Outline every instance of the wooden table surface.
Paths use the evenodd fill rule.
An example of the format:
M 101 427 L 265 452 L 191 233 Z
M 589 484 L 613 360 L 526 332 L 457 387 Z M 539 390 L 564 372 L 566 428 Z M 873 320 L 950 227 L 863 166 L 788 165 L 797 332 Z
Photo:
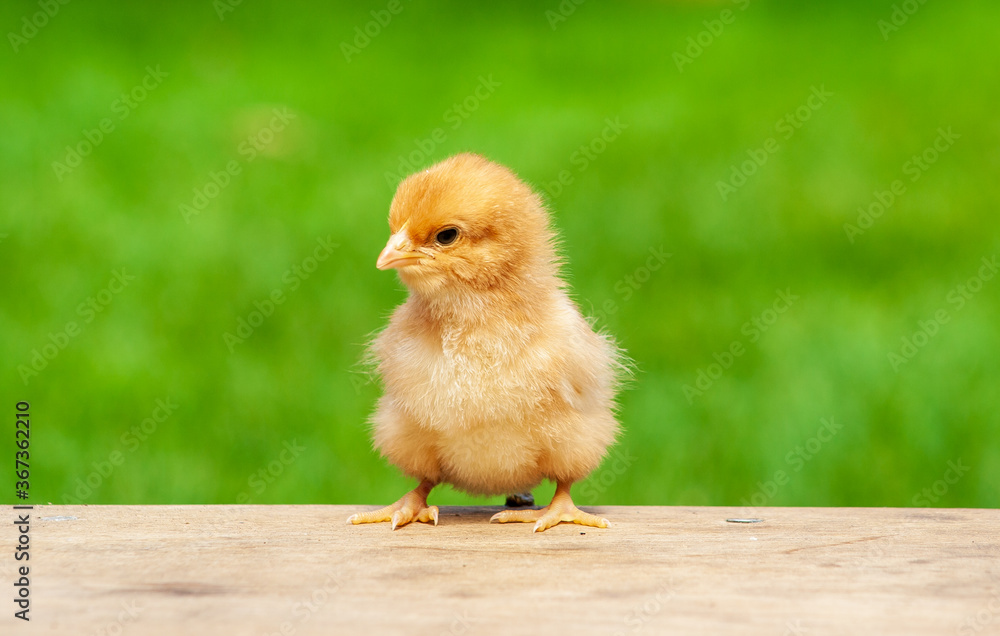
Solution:
M 530 524 L 488 524 L 493 508 L 441 508 L 440 526 L 413 524 L 392 532 L 387 524 L 347 526 L 346 516 L 371 506 L 37 506 L 30 511 L 31 623 L 13 619 L 12 584 L 15 580 L 13 552 L 4 546 L 0 564 L 5 601 L 0 633 L 151 635 L 168 634 L 299 635 L 312 634 L 735 634 L 802 635 L 837 634 L 1000 634 L 1000 510 L 760 508 L 751 512 L 763 522 L 739 525 L 725 519 L 747 516 L 747 509 L 696 507 L 591 507 L 614 522 L 611 529 L 597 529 L 565 524 L 535 535 Z M 7 520 L 0 535 L 3 546 L 16 545 L 18 529 Z

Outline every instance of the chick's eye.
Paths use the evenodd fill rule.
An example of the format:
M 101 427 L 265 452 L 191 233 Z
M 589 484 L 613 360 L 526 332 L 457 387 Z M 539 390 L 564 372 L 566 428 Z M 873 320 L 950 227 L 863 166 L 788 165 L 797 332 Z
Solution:
M 449 245 L 455 242 L 458 236 L 458 232 L 457 228 L 447 228 L 437 233 L 434 240 L 441 245 Z

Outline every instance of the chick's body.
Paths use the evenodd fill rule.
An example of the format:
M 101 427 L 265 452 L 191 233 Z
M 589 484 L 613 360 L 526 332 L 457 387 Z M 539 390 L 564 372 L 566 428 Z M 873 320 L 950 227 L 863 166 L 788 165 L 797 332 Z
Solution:
M 504 511 L 495 521 L 537 521 L 536 531 L 563 520 L 604 526 L 607 522 L 577 510 L 569 497 L 569 486 L 596 468 L 619 429 L 613 411 L 620 351 L 608 336 L 594 332 L 567 295 L 558 267 L 548 216 L 538 197 L 509 170 L 475 155 L 463 153 L 408 178 L 399 187 L 390 211 L 391 239 L 379 259 L 379 268 L 396 268 L 411 294 L 370 347 L 385 389 L 373 417 L 374 445 L 390 461 L 422 485 L 391 507 L 351 517 L 352 522 L 391 520 L 394 526 L 412 520 L 437 521 L 437 508 L 426 506 L 426 492 L 443 481 L 473 494 L 494 495 L 528 491 L 546 477 L 557 482 L 557 497 L 542 511 Z
M 495 495 L 530 490 L 544 478 L 574 482 L 584 477 L 599 464 L 618 427 L 612 413 L 614 348 L 603 338 L 594 333 L 561 289 L 540 290 L 534 301 L 481 308 L 464 320 L 453 316 L 433 318 L 433 310 L 415 295 L 395 313 L 389 327 L 377 338 L 375 349 L 386 390 L 375 415 L 375 445 L 388 459 L 412 477 L 451 484 L 472 494 Z

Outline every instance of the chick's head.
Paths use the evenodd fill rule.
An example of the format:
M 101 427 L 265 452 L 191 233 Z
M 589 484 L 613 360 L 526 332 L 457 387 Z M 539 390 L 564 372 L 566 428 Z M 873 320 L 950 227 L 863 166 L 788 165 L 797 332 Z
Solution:
M 509 285 L 526 276 L 555 275 L 556 261 L 548 215 L 536 194 L 511 171 L 478 155 L 466 153 L 454 156 L 407 178 L 400 184 L 391 204 L 389 218 L 391 237 L 376 262 L 379 269 L 397 269 L 401 280 L 412 290 L 423 293 L 448 290 L 484 290 Z

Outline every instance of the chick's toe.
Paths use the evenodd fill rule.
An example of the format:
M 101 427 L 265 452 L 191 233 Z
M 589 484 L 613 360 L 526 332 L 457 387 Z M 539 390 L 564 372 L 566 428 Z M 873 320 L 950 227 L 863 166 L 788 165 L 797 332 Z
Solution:
M 368 523 L 391 522 L 391 526 L 394 530 L 413 521 L 438 524 L 439 511 L 437 506 L 427 506 L 426 497 L 433 485 L 423 481 L 420 486 L 405 495 L 395 503 L 375 511 L 354 514 L 347 518 L 347 523 L 355 525 Z

